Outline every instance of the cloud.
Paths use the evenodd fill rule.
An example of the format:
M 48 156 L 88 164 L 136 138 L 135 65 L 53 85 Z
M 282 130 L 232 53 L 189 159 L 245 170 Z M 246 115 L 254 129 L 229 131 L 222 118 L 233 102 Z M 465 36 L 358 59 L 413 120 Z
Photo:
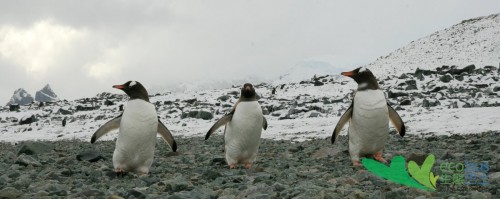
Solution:
M 498 12 L 499 1 L 480 1 L 471 5 L 468 1 L 366 1 L 333 1 L 323 0 L 301 1 L 288 0 L 268 1 L 231 0 L 223 1 L 202 1 L 198 0 L 168 1 L 153 0 L 147 1 L 90 0 L 86 1 L 64 1 L 48 0 L 44 1 L 13 1 L 3 2 L 0 11 L 0 88 L 8 92 L 0 94 L 0 103 L 9 99 L 12 91 L 22 86 L 32 93 L 49 83 L 60 97 L 70 99 L 94 95 L 103 91 L 113 91 L 109 86 L 129 80 L 138 80 L 148 87 L 167 87 L 171 85 L 186 85 L 194 81 L 208 82 L 213 81 L 221 82 L 252 77 L 267 79 L 277 77 L 302 61 L 325 61 L 336 67 L 352 67 L 366 64 L 416 39 L 459 22 L 464 19 Z
M 11 26 L 4 26 L 0 27 L 0 56 L 4 59 L 11 62 L 20 67 L 24 68 L 26 72 L 30 77 L 43 76 L 49 71 L 56 70 L 58 59 L 64 54 L 65 50 L 72 48 L 73 41 L 85 38 L 85 32 L 79 31 L 70 27 L 59 25 L 47 20 L 43 20 L 38 22 L 37 22 L 31 27 L 24 29 Z

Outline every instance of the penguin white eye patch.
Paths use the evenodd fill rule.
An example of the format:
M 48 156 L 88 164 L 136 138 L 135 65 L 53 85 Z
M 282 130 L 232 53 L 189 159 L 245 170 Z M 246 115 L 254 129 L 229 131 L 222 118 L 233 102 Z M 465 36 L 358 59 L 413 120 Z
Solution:
M 131 87 L 135 85 L 136 85 L 136 81 L 132 81 L 129 85 L 129 87 Z
M 363 72 L 367 70 L 365 67 L 361 67 L 359 71 L 359 73 Z

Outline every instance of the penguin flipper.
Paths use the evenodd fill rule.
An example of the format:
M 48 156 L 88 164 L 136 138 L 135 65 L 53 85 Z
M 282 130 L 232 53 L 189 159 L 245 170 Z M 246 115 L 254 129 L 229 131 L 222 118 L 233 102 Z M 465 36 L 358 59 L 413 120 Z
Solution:
M 120 125 L 122 114 L 120 114 L 120 115 L 114 118 L 103 125 L 94 133 L 91 139 L 91 143 L 93 143 L 99 138 L 113 130 L 114 130 L 120 127 Z
M 267 121 L 265 117 L 263 117 L 263 129 L 266 130 L 267 130 L 268 125 Z
M 233 112 L 230 113 L 224 116 L 212 126 L 206 134 L 205 139 L 206 141 L 209 137 L 209 136 L 219 128 L 222 126 L 226 125 L 227 123 L 231 121 L 233 114 L 232 114 Z
M 336 138 L 340 132 L 347 122 L 351 120 L 353 109 L 353 105 L 354 103 L 351 104 L 351 105 L 341 117 L 338 122 L 332 134 L 331 142 L 332 144 L 334 143 Z
M 387 103 L 389 115 L 389 118 L 391 122 L 394 126 L 398 132 L 401 137 L 403 137 L 404 136 L 406 132 L 406 128 L 403 121 L 402 120 L 398 113 L 388 104 Z
M 177 149 L 177 145 L 171 133 L 167 127 L 158 119 L 158 126 L 157 131 L 168 144 L 175 153 Z

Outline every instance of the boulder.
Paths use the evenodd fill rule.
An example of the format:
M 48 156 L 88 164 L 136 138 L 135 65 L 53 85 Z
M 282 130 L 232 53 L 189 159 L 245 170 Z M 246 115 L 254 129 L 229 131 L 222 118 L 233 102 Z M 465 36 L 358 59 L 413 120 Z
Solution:
M 451 82 L 449 81 L 453 80 L 453 76 L 447 73 L 447 74 L 444 75 L 439 78 L 440 81 L 446 83 Z
M 52 146 L 44 143 L 38 142 L 25 142 L 23 143 L 22 143 L 17 154 L 19 155 L 23 154 L 30 155 L 40 154 L 47 153 L 51 152 L 53 148 Z
M 29 124 L 30 124 L 37 121 L 36 118 L 36 116 L 34 115 L 30 115 L 32 116 L 26 117 L 26 116 L 20 119 L 19 122 L 20 125 Z
M 199 119 L 208 120 L 212 119 L 214 117 L 212 113 L 205 111 L 197 110 L 199 111 L 191 111 L 187 113 L 184 113 L 181 115 L 181 119 L 183 119 L 187 117 L 195 118 Z

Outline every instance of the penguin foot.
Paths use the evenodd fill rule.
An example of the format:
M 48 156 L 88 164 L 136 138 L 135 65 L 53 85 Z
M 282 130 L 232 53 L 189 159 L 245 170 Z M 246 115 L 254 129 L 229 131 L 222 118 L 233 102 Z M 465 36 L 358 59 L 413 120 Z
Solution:
M 123 177 L 125 174 L 125 172 L 122 168 L 118 167 L 117 168 L 116 167 L 114 171 L 116 175 L 116 177 Z
M 374 154 L 373 155 L 374 159 L 375 159 L 380 162 L 383 163 L 387 164 L 388 163 L 383 157 L 382 152 L 378 152 Z
M 362 166 L 359 160 L 352 160 L 353 166 L 356 167 L 361 167 Z
M 149 172 L 149 168 L 145 167 L 143 167 L 136 170 L 138 176 L 141 177 L 147 176 Z
M 229 164 L 229 168 L 232 169 L 236 169 L 237 168 L 237 164 L 235 163 L 231 164 Z
M 252 163 L 245 163 L 244 167 L 247 169 L 251 169 L 252 165 Z

